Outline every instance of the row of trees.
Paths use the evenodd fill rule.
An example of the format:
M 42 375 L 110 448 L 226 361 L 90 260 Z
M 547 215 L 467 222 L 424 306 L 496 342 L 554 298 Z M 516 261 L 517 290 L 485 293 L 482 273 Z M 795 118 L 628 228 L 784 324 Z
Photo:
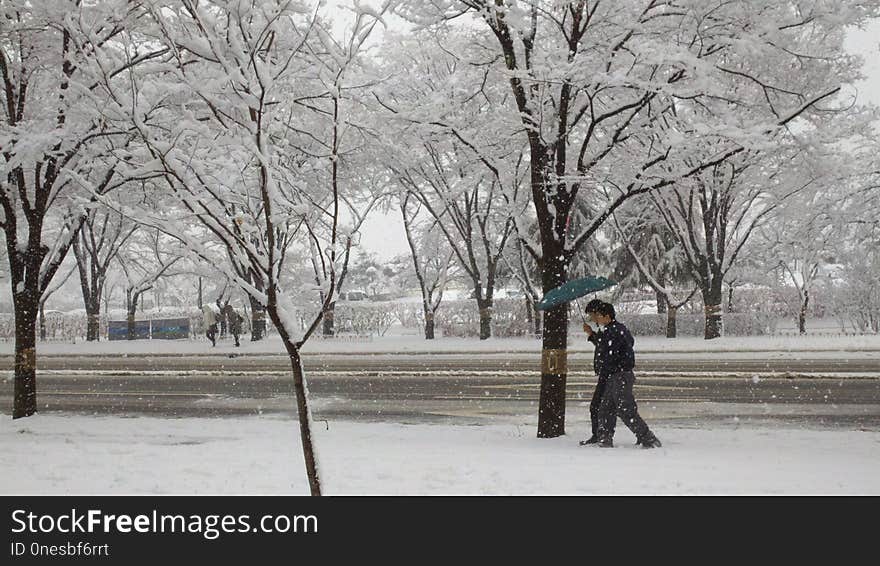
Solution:
M 859 62 L 842 51 L 843 30 L 877 15 L 877 2 L 732 2 L 447 0 L 353 4 L 330 20 L 320 3 L 285 0 L 34 2 L 20 0 L 0 5 L 0 69 L 3 109 L 0 205 L 16 321 L 14 418 L 36 412 L 36 314 L 72 248 L 89 314 L 96 313 L 108 266 L 128 245 L 156 238 L 140 255 L 152 276 L 197 263 L 223 274 L 279 332 L 291 361 L 305 462 L 313 493 L 320 493 L 318 462 L 313 445 L 300 348 L 317 329 L 332 332 L 332 315 L 363 220 L 377 204 L 400 211 L 423 298 L 427 337 L 453 262 L 469 281 L 481 318 L 481 338 L 490 336 L 493 295 L 501 268 L 514 272 L 533 301 L 570 277 L 605 267 L 599 252 L 603 237 L 620 242 L 672 312 L 682 299 L 674 285 L 681 276 L 703 296 L 707 338 L 721 335 L 721 284 L 734 275 L 750 241 L 778 212 L 815 205 L 810 192 L 849 206 L 842 230 L 872 238 L 862 213 L 875 185 L 863 131 L 871 112 L 840 89 L 858 79 Z M 564 435 L 568 313 L 563 305 L 543 313 L 539 437 Z M 295 312 L 317 303 L 320 311 L 302 332 Z M 776 249 L 791 262 L 784 243 L 803 239 L 788 230 Z M 151 282 L 131 285 L 130 305 Z
M 441 135 L 451 146 L 465 146 L 504 195 L 520 239 L 541 273 L 541 289 L 545 292 L 563 283 L 573 271 L 574 263 L 612 217 L 632 201 L 648 202 L 686 259 L 686 268 L 704 297 L 707 338 L 721 335 L 721 286 L 755 228 L 785 202 L 806 187 L 831 180 L 844 184 L 864 170 L 838 172 L 827 168 L 799 168 L 791 160 L 813 163 L 816 157 L 841 153 L 865 129 L 865 112 L 841 96 L 841 86 L 858 78 L 858 65 L 842 51 L 843 26 L 857 24 L 877 12 L 874 4 L 688 2 L 682 5 L 656 1 L 614 3 L 578 1 L 560 3 L 468 1 L 432 3 L 433 13 L 413 7 L 408 17 L 434 32 L 436 51 L 420 60 L 404 48 L 393 51 L 411 57 L 410 71 L 438 68 L 458 77 L 408 81 L 422 103 L 401 116 L 424 141 Z M 538 435 L 551 437 L 564 433 L 567 326 L 567 307 L 561 306 L 544 313 L 541 393 Z M 528 179 L 525 192 L 515 180 L 520 155 L 526 155 Z M 521 208 L 522 195 L 531 206 Z
M 797 206 L 788 206 L 756 229 L 734 269 L 724 275 L 725 314 L 758 308 L 783 316 L 792 316 L 801 334 L 807 331 L 807 316 L 836 317 L 844 327 L 863 332 L 872 332 L 880 303 L 872 300 L 870 276 L 876 274 L 869 263 L 864 271 L 863 255 L 847 253 L 854 241 L 869 249 L 873 244 L 855 231 L 850 235 L 845 228 L 854 226 L 845 215 L 833 214 L 833 203 L 822 204 L 811 201 L 809 215 Z M 113 240 L 104 224 L 99 235 L 81 244 L 90 254 L 82 254 L 74 241 L 74 252 L 39 304 L 38 334 L 45 340 L 45 309 L 49 298 L 66 309 L 75 308 L 77 291 L 86 314 L 81 333 L 88 340 L 99 339 L 95 321 L 112 308 L 125 308 L 131 321 L 130 338 L 134 338 L 133 322 L 136 308 L 180 307 L 199 313 L 204 304 L 215 304 L 220 311 L 240 294 L 222 273 L 175 253 L 175 247 L 157 232 L 132 232 L 129 245 L 107 251 L 102 242 Z M 461 317 L 462 301 L 455 302 L 454 314 L 447 313 L 448 296 L 477 298 L 468 273 L 457 268 L 453 251 L 430 219 L 415 224 L 408 217 L 403 230 L 411 247 L 410 252 L 382 260 L 368 250 L 360 249 L 346 267 L 346 285 L 340 297 L 347 300 L 394 301 L 421 290 L 430 300 L 427 318 L 424 300 L 417 320 L 407 316 L 407 324 L 422 323 L 427 338 L 433 338 L 435 323 Z M 654 291 L 657 312 L 666 316 L 666 337 L 677 336 L 677 314 L 684 308 L 692 315 L 695 304 L 702 308 L 698 284 L 689 276 L 686 257 L 663 224 L 651 223 L 650 210 L 628 209 L 612 218 L 613 231 L 604 245 L 596 246 L 598 271 L 611 273 L 620 280 L 611 300 L 624 301 L 645 288 Z M 534 298 L 523 283 L 515 241 L 508 245 L 496 273 L 496 283 L 505 297 L 518 296 L 524 304 L 517 307 L 529 320 L 518 320 L 519 329 L 527 321 L 533 335 L 540 339 L 540 317 L 534 317 Z M 252 340 L 261 340 L 265 334 L 260 311 L 244 305 L 251 318 Z M 322 330 L 328 335 L 337 332 L 338 318 L 334 304 L 331 326 L 326 311 Z M 743 303 L 738 290 L 746 288 L 746 301 L 754 301 L 756 289 L 765 290 L 760 303 Z M 491 333 L 496 333 L 496 312 L 493 304 Z M 476 326 L 464 332 L 485 330 L 478 317 Z M 418 244 L 424 238 L 424 256 Z M 98 283 L 83 286 L 83 279 Z M 57 292 L 67 284 L 66 293 Z

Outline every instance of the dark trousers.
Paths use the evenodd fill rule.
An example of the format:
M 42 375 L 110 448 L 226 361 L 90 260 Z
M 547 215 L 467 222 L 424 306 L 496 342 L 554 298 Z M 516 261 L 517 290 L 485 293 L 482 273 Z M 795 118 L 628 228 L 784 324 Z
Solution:
M 597 382 L 589 408 L 590 414 L 592 436 L 598 436 L 599 422 L 599 412 L 600 406 L 604 393 L 608 379 L 608 377 L 600 375 Z
M 217 323 L 211 325 L 207 328 L 206 333 L 207 338 L 211 341 L 212 345 L 216 345 Z
M 603 395 L 600 402 L 598 414 L 598 435 L 600 439 L 609 440 L 613 438 L 617 417 L 621 418 L 626 425 L 635 435 L 639 442 L 652 436 L 648 426 L 638 413 L 637 406 L 633 393 L 633 388 L 635 377 L 632 371 L 625 371 L 608 376 Z

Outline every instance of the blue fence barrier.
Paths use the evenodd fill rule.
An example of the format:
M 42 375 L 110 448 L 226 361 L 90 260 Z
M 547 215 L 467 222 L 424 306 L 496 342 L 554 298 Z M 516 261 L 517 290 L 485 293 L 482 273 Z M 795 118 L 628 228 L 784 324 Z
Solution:
M 172 319 L 156 319 L 152 320 L 151 331 L 151 335 L 153 339 L 188 339 L 190 335 L 190 320 L 187 318 L 176 318 Z
M 135 332 L 134 339 L 188 339 L 190 335 L 190 320 L 186 318 L 175 318 L 171 319 L 164 319 L 142 320 L 135 321 Z M 128 321 L 108 321 L 108 340 L 128 340 Z

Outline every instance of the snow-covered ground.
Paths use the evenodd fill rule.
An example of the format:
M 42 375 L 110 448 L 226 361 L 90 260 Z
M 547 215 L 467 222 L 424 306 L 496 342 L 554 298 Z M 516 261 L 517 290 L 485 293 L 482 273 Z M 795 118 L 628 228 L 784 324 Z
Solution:
M 635 352 L 645 354 L 720 354 L 751 357 L 753 352 L 810 352 L 823 354 L 816 357 L 837 357 L 841 351 L 848 357 L 876 357 L 880 361 L 880 335 L 844 336 L 807 336 L 725 337 L 710 341 L 694 337 L 671 339 L 660 337 L 636 337 Z M 480 352 L 540 353 L 541 341 L 530 338 L 494 338 L 482 341 L 474 338 L 441 338 L 429 341 L 417 335 L 377 337 L 366 339 L 341 337 L 328 339 L 318 337 L 310 339 L 303 350 L 307 353 L 398 353 L 402 354 Z M 230 340 L 220 340 L 216 348 L 212 348 L 206 339 L 194 340 L 150 340 L 83 342 L 39 342 L 37 348 L 38 354 L 50 355 L 172 354 L 185 355 L 242 353 L 247 354 L 283 354 L 285 349 L 276 334 L 262 341 L 254 342 L 244 339 L 240 348 L 235 348 Z M 592 352 L 593 348 L 582 333 L 572 333 L 569 339 L 569 347 L 572 352 Z M 0 355 L 12 355 L 14 344 L 10 342 L 0 342 Z
M 615 449 L 578 447 L 579 437 L 571 435 L 551 440 L 535 438 L 534 425 L 465 426 L 338 422 L 316 422 L 316 438 L 326 494 L 875 494 L 880 494 L 880 432 L 729 426 L 706 430 L 662 427 L 655 428 L 665 447 L 646 451 L 633 446 L 632 434 L 621 427 Z M 98 494 L 119 493 L 304 494 L 308 491 L 295 421 L 270 417 L 251 417 L 236 419 L 174 419 L 39 415 L 13 422 L 8 416 L 0 417 L 0 492 L 36 494 Z M 568 426 L 581 431 L 586 423 L 574 422 Z

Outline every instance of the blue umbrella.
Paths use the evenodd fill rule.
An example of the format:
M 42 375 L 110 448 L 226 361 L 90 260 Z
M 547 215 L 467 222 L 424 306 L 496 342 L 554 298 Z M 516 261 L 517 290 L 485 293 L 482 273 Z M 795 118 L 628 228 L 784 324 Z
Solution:
M 617 284 L 617 283 L 601 276 L 588 276 L 582 278 L 571 280 L 547 292 L 543 298 L 535 307 L 539 310 L 547 310 L 558 305 L 572 301 L 588 294 L 608 288 Z

